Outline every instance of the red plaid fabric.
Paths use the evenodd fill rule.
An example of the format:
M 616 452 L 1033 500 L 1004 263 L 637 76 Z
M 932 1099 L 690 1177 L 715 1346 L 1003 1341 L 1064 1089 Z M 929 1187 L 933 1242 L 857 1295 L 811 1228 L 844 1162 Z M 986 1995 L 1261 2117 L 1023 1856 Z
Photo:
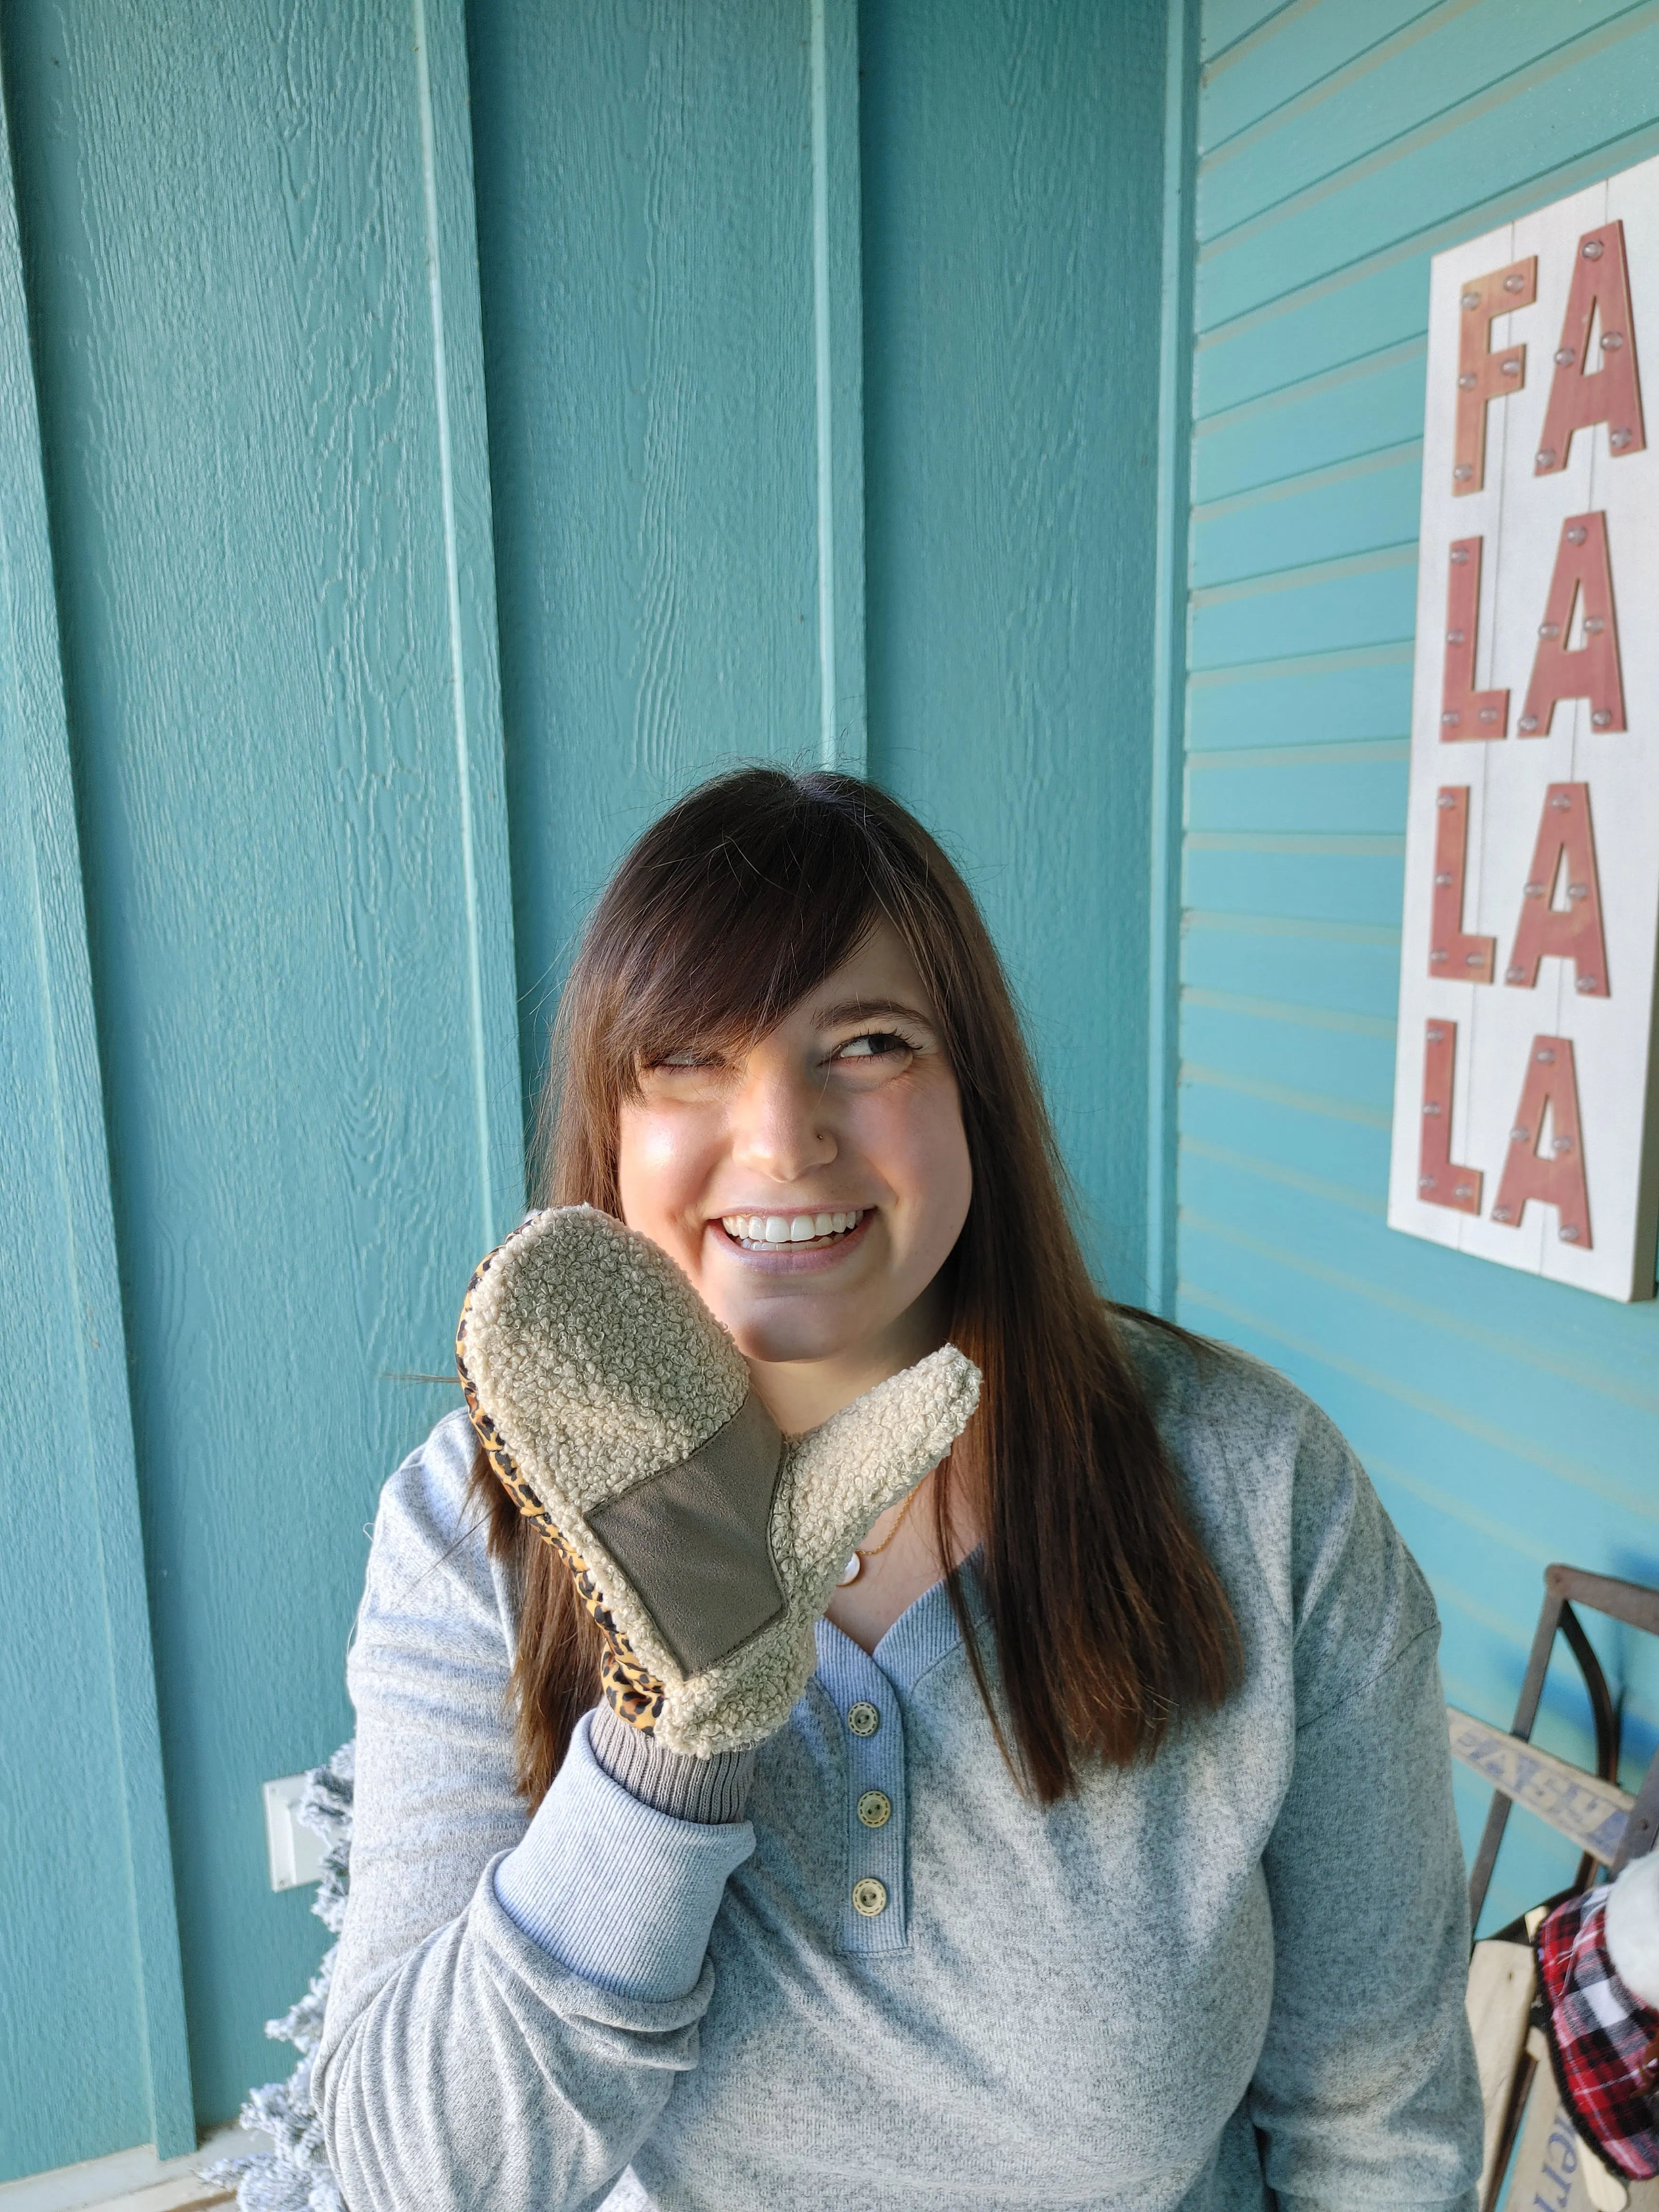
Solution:
M 1643 2005 L 1618 1975 L 1605 1948 L 1605 1909 L 1609 1890 L 1604 1887 L 1567 1900 L 1549 1915 L 1537 1930 L 1536 1949 L 1545 2000 L 1545 2026 L 1558 2085 L 1581 2133 L 1625 2177 L 1638 2181 L 1659 2174 L 1659 2070 L 1654 2063 L 1659 2012 Z

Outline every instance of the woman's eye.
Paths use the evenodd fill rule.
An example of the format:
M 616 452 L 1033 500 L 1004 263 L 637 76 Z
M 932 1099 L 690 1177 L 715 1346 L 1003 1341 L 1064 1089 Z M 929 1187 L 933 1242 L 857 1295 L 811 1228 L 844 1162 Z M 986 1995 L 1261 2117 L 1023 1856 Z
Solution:
M 850 1040 L 838 1048 L 836 1057 L 842 1059 L 876 1057 L 907 1053 L 914 1048 L 907 1039 L 896 1033 L 872 1031 Z
M 681 1075 L 689 1072 L 707 1073 L 717 1066 L 717 1060 L 707 1054 L 689 1049 L 654 1055 L 641 1063 L 641 1077 Z

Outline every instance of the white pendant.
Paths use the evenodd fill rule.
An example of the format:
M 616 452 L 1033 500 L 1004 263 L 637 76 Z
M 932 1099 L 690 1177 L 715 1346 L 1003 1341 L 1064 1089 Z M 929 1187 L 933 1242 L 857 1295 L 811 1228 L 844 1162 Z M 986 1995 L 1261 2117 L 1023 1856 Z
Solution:
M 838 1580 L 837 1587 L 846 1587 L 857 1580 L 861 1571 L 862 1561 L 856 1550 L 849 1559 L 845 1568 Z

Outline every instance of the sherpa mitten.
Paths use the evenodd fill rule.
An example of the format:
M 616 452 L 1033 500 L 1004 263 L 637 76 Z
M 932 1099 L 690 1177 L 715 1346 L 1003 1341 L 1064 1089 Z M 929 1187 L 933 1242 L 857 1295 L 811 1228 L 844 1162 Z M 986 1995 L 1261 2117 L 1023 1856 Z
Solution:
M 782 1437 L 757 1395 L 738 1348 L 662 1249 L 605 1213 L 583 1206 L 534 1214 L 479 1265 L 465 1297 L 457 1334 L 457 1365 L 477 1432 L 493 1466 L 523 1512 L 560 1552 L 605 1639 L 602 1684 L 611 1710 L 669 1751 L 707 1759 L 760 1742 L 781 1726 L 815 1669 L 814 1629 L 854 1548 L 874 1520 L 943 1457 L 975 1408 L 981 1376 L 970 1360 L 948 1345 L 801 1437 Z

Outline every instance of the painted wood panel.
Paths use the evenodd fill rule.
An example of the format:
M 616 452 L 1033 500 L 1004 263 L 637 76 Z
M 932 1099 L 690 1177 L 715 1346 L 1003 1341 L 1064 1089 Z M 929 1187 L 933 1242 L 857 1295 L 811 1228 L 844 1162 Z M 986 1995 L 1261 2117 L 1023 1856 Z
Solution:
M 1659 143 L 1659 97 L 1645 57 L 1659 18 L 1651 6 L 1510 7 L 1506 0 L 1395 10 L 1314 0 L 1267 14 L 1206 7 L 1194 390 L 1192 632 L 1206 660 L 1188 684 L 1179 1249 L 1182 1317 L 1254 1349 L 1309 1387 L 1351 1434 L 1430 1575 L 1442 1608 L 1449 1694 L 1472 1711 L 1507 1725 L 1550 1558 L 1659 1583 L 1659 1419 L 1653 1315 L 1476 1265 L 1386 1230 L 1389 1102 L 1373 1063 L 1396 1011 L 1401 865 L 1413 629 L 1388 595 L 1413 575 L 1405 508 L 1418 489 L 1430 255 L 1632 162 Z M 1626 1701 L 1629 1780 L 1659 1735 L 1659 1652 L 1593 1629 Z M 1568 1852 L 1516 1822 L 1488 1912 L 1502 1917 L 1540 1892 Z M 1588 1710 L 1565 1661 L 1547 1703 L 1543 1741 L 1570 1757 L 1588 1749 Z M 1476 1785 L 1459 1783 L 1459 1813 L 1472 1839 L 1486 1802 Z
M 699 9 L 546 10 L 493 0 L 470 18 L 524 1066 L 533 1084 L 550 1010 L 582 917 L 622 847 L 684 785 L 737 758 L 823 757 L 825 638 L 839 667 L 832 746 L 852 766 L 866 757 L 860 716 L 842 709 L 864 663 L 843 579 L 825 616 L 823 521 L 830 515 L 838 567 L 850 531 L 866 579 L 870 769 L 943 834 L 979 889 L 1027 1007 L 1105 1267 L 1131 1296 L 1144 1288 L 1147 770 L 1156 395 L 1164 8 L 1145 4 L 1126 23 L 1067 6 L 1036 40 L 992 7 L 892 0 L 758 13 L 750 0 Z M 825 315 L 831 354 L 862 324 L 861 395 L 822 356 Z M 839 394 L 831 461 L 857 488 L 826 490 L 821 443 L 824 390 Z M 813 125 L 814 27 L 822 26 L 822 114 Z
M 1362 261 L 1328 283 L 1313 283 L 1238 316 L 1222 329 L 1199 332 L 1194 350 L 1202 418 L 1230 406 L 1240 405 L 1314 376 L 1423 337 L 1426 329 L 1426 250 L 1413 244 L 1399 253 Z
M 286 5 L 234 14 L 201 0 L 155 11 L 125 3 L 72 10 L 15 0 L 0 15 L 36 362 L 128 1351 L 143 1529 L 198 2113 L 222 2121 L 272 2065 L 262 2025 L 302 1987 L 322 1942 L 302 1893 L 267 1890 L 258 1784 L 316 1760 L 349 1731 L 342 1668 L 377 1486 L 451 1397 L 398 1376 L 447 1369 L 454 1311 L 471 1261 L 520 1205 L 518 1098 L 466 116 L 459 5 Z M 143 2139 L 128 2105 L 90 2124 L 68 2100 L 55 2113 L 57 2159 Z M 71 1952 L 100 1944 L 91 1918 L 70 1919 Z M 53 1999 L 31 1988 L 20 2017 Z
M 823 756 L 817 311 L 827 311 L 843 417 L 830 416 L 830 491 L 849 465 L 834 432 L 857 442 L 857 203 L 846 137 L 856 146 L 858 87 L 850 8 L 831 3 L 823 27 L 823 226 L 836 255 L 820 302 L 816 283 L 811 9 L 758 9 L 752 0 L 619 10 L 600 0 L 551 11 L 525 0 L 490 0 L 471 11 L 470 40 L 523 1060 L 532 1085 L 545 1056 L 545 1027 L 581 922 L 619 854 L 678 792 L 718 769 L 758 757 L 808 765 Z M 835 544 L 854 565 L 842 580 L 836 737 L 845 708 L 854 766 L 861 753 L 858 501 L 843 488 Z
M 0 1325 L 0 1401 L 12 1446 L 0 1479 L 0 1711 L 6 1717 L 0 1771 L 0 2180 L 135 2141 L 157 2141 L 168 2156 L 194 2147 L 194 2127 L 101 1104 L 36 412 L 14 202 L 0 192 L 0 784 L 9 799 L 0 817 L 0 1118 L 15 1142 L 0 1193 L 0 1242 L 14 1289 Z M 0 174 L 10 174 L 8 136 L 0 115 Z
M 1295 0 L 1213 0 L 1203 11 L 1200 55 L 1205 61 L 1212 62 L 1244 50 L 1250 34 Z
M 1410 341 L 1280 386 L 1267 396 L 1199 419 L 1194 439 L 1195 495 L 1201 502 L 1212 502 L 1270 485 L 1282 490 L 1314 471 L 1340 467 L 1421 439 L 1422 345 Z
M 1443 10 L 1434 0 L 1370 0 L 1365 7 L 1319 7 L 1295 40 L 1266 35 L 1235 46 L 1206 71 L 1202 155 L 1214 158 L 1242 151 L 1241 141 L 1255 143 L 1265 118 L 1281 118 L 1287 107 L 1329 98 L 1338 72 L 1366 75 L 1388 52 L 1425 33 Z
M 1200 587 L 1190 595 L 1188 635 L 1189 666 L 1195 671 L 1295 657 L 1311 651 L 1343 652 L 1397 641 L 1411 635 L 1417 588 L 1415 546 L 1386 547 L 1314 564 L 1301 564 L 1239 582 Z
M 1407 747 L 1403 740 L 1382 739 L 1368 744 L 1327 744 L 1316 741 L 1285 747 L 1235 748 L 1193 757 L 1188 783 L 1188 818 L 1191 828 L 1268 831 L 1360 833 L 1389 830 L 1397 820 L 1407 776 Z
M 1281 999 L 1297 1005 L 1367 1015 L 1392 1022 L 1397 988 L 1399 932 L 1395 927 L 1364 928 L 1326 924 L 1305 927 L 1276 916 L 1243 919 L 1189 910 L 1185 919 L 1185 974 L 1194 987 L 1248 991 L 1260 987 L 1264 961 L 1271 961 L 1273 988 Z
M 874 773 L 945 837 L 981 899 L 1024 1007 L 1098 1261 L 1120 1296 L 1147 1296 L 1146 1231 L 1149 764 L 1158 442 L 1160 187 L 1166 26 L 1162 6 L 1053 6 L 1038 19 L 986 5 L 866 0 L 863 51 L 866 476 L 871 757 Z
M 1512 102 L 1518 80 L 1557 83 L 1587 54 L 1598 54 L 1641 28 L 1642 9 L 1620 0 L 1505 0 L 1498 18 L 1489 6 L 1424 6 L 1416 0 L 1352 0 L 1344 8 L 1321 6 L 1295 44 L 1312 50 L 1328 34 L 1321 60 L 1333 64 L 1299 99 L 1300 67 L 1284 71 L 1283 38 L 1264 44 L 1259 57 L 1256 128 L 1245 131 L 1242 110 L 1237 135 L 1207 155 L 1200 198 L 1200 235 L 1231 235 L 1253 217 L 1377 155 L 1391 165 L 1416 146 L 1439 138 L 1446 117 L 1471 117 L 1499 85 Z M 1228 72 L 1227 89 L 1242 92 L 1243 70 Z M 1226 230 L 1212 232 L 1206 211 L 1213 206 Z M 1443 107 L 1424 91 L 1437 83 L 1444 88 Z
M 1575 123 L 1592 142 L 1596 167 L 1608 173 L 1652 149 L 1636 142 L 1653 127 L 1649 88 L 1659 60 L 1659 27 L 1644 5 L 1495 84 L 1471 88 L 1467 103 L 1435 113 L 1432 123 L 1400 137 L 1218 237 L 1199 253 L 1199 311 L 1206 328 L 1229 319 L 1288 289 L 1332 277 L 1361 255 L 1395 249 L 1428 225 L 1453 223 L 1455 236 L 1484 231 L 1509 210 L 1488 211 L 1499 196 L 1532 198 L 1540 173 L 1553 174 L 1552 198 L 1583 179 L 1559 174 Z M 1504 38 L 1509 0 L 1485 0 L 1487 36 L 1495 42 Z
M 1189 735 L 1194 745 L 1216 751 L 1307 742 L 1364 741 L 1404 736 L 1409 731 L 1412 653 L 1408 641 L 1376 647 L 1311 653 L 1284 659 L 1260 661 L 1194 675 L 1189 679 L 1188 708 Z
M 1196 588 L 1271 572 L 1282 565 L 1341 557 L 1372 548 L 1414 542 L 1417 519 L 1411 505 L 1418 483 L 1421 441 L 1412 437 L 1364 454 L 1296 474 L 1285 481 L 1245 488 L 1206 503 L 1203 514 L 1202 566 L 1195 559 L 1190 580 Z
M 449 1398 L 405 1375 L 444 1371 L 455 1295 L 477 1250 L 518 1203 L 521 1092 L 574 931 L 618 850 L 676 790 L 734 757 L 872 762 L 962 853 L 1025 993 L 1100 1255 L 1127 1295 L 1144 1281 L 1148 769 L 1158 435 L 1164 9 L 1150 0 L 1118 20 L 1068 4 L 1038 40 L 995 7 L 824 0 L 548 11 L 504 0 L 459 1 L 385 0 L 343 14 L 295 0 L 231 21 L 216 0 L 178 0 L 161 38 L 140 10 L 0 0 L 64 644 L 68 719 L 131 1379 L 135 1450 L 198 2113 L 218 2120 L 270 2067 L 260 2026 L 293 1996 L 319 1948 L 302 1897 L 265 1891 L 257 1784 L 315 1759 L 347 1729 L 340 1668 L 375 1486 Z M 75 2110 L 26 2154 L 42 2163 L 106 2147 L 142 2125 L 131 2067 L 93 2121 Z M 882 665 L 874 746 L 866 740 L 866 599 Z M 866 486 L 882 508 L 866 591 Z

